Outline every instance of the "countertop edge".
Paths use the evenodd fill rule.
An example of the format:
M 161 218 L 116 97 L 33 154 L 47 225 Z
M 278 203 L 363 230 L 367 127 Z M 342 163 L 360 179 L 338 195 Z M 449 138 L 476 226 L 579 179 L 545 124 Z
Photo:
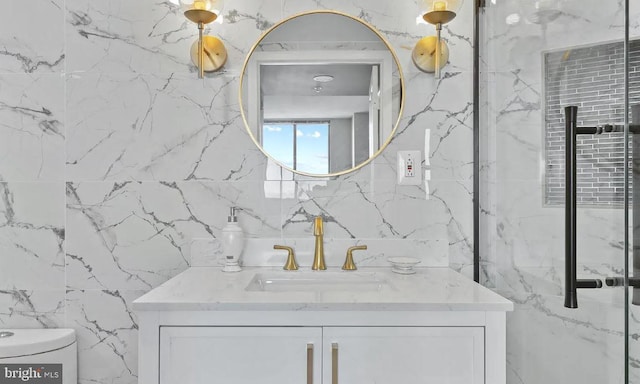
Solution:
M 513 311 L 515 305 L 511 301 L 455 271 L 447 268 L 426 268 L 413 275 L 396 275 L 385 269 L 374 269 L 357 273 L 372 274 L 377 279 L 390 280 L 390 287 L 375 293 L 370 292 L 364 293 L 349 291 L 342 292 L 338 291 L 322 292 L 322 297 L 312 291 L 268 292 L 258 292 L 245 289 L 257 273 L 274 274 L 282 274 L 282 272 L 269 268 L 246 268 L 243 272 L 236 274 L 224 274 L 219 268 L 209 267 L 197 267 L 188 269 L 133 301 L 132 310 L 143 312 L 188 311 L 198 312 L 209 311 L 299 311 L 303 312 L 318 311 L 339 311 L 343 312 L 368 311 L 405 311 L 412 312 L 447 311 L 502 312 Z
M 199 303 L 138 303 L 134 301 L 132 306 L 133 310 L 142 312 L 186 311 L 284 311 L 397 311 L 424 312 L 436 311 L 485 312 L 509 312 L 514 310 L 513 303 L 498 303 L 484 304 L 462 303 L 327 303 L 323 304 L 295 303 L 209 303 L 205 304 Z

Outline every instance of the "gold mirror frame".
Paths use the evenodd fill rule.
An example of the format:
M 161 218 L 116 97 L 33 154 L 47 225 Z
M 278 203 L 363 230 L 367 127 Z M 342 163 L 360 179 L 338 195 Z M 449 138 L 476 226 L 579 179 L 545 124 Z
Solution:
M 273 161 L 279 166 L 295 174 L 311 177 L 323 178 L 343 175 L 360 169 L 367 165 L 380 155 L 387 147 L 394 137 L 402 117 L 405 104 L 405 80 L 401 65 L 395 51 L 385 37 L 372 25 L 361 19 L 343 12 L 332 10 L 314 10 L 295 14 L 278 22 L 263 33 L 247 54 L 242 69 L 240 76 L 239 91 L 239 102 L 242 119 L 249 135 L 254 143 L 267 158 Z M 329 14 L 342 16 L 346 17 L 363 25 L 380 38 L 391 54 L 394 62 L 398 69 L 400 82 L 400 106 L 397 119 L 389 136 L 378 150 L 366 160 L 352 168 L 337 172 L 325 174 L 316 174 L 295 170 L 285 165 L 266 152 L 253 133 L 247 119 L 243 104 L 243 90 L 245 74 L 250 60 L 253 53 L 268 34 L 285 23 L 293 19 L 307 15 L 313 15 L 315 14 Z

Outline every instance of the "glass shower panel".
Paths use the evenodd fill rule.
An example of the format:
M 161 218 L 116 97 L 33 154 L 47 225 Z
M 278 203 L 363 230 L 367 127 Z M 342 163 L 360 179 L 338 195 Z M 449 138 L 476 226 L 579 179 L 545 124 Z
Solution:
M 629 1 L 628 10 L 629 50 L 628 77 L 630 120 L 630 124 L 637 127 L 629 129 L 629 139 L 632 143 L 632 171 L 629 177 L 632 193 L 631 209 L 629 209 L 631 229 L 629 237 L 630 244 L 629 271 L 630 282 L 639 288 L 631 288 L 628 300 L 628 333 L 627 337 L 628 347 L 628 358 L 627 365 L 628 369 L 629 383 L 640 383 L 640 341 L 638 335 L 640 335 L 640 273 L 640 131 L 640 91 L 640 1 Z
M 625 156 L 631 157 L 631 140 L 626 140 L 624 132 L 626 109 L 625 86 L 625 0 L 487 0 L 481 15 L 481 117 L 481 251 L 482 283 L 514 301 L 516 310 L 507 316 L 507 382 L 531 384 L 556 383 L 625 383 L 627 374 L 625 322 L 628 296 L 624 283 L 629 245 L 626 236 L 631 220 L 625 201 Z M 575 232 L 576 278 L 592 284 L 602 281 L 602 288 L 578 288 L 576 304 L 565 300 L 566 258 L 565 245 L 573 240 L 565 237 L 567 172 L 566 165 L 566 109 L 570 106 L 577 106 L 575 184 L 576 215 Z M 606 286 L 607 278 L 612 282 L 622 282 L 621 286 Z

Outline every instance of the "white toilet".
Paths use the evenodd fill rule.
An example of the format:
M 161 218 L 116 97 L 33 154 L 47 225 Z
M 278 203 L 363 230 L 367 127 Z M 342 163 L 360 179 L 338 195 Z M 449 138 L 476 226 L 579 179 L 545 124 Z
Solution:
M 77 384 L 77 348 L 75 331 L 71 329 L 0 329 L 0 382 L 27 382 L 31 379 L 42 379 L 42 382 L 65 384 Z M 41 380 L 32 380 L 36 383 Z

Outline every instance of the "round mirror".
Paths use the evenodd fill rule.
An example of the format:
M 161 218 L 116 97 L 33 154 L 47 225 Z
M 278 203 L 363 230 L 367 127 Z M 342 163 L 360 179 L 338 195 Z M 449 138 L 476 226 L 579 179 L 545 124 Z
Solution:
M 404 105 L 404 81 L 398 59 L 387 41 L 370 25 L 357 18 L 334 11 L 314 11 L 293 16 L 271 27 L 251 49 L 244 64 L 240 84 L 240 100 L 242 116 L 250 136 L 263 153 L 268 156 L 270 164 L 281 166 L 293 172 L 308 176 L 336 176 L 358 169 L 371 161 L 387 146 L 396 130 Z

